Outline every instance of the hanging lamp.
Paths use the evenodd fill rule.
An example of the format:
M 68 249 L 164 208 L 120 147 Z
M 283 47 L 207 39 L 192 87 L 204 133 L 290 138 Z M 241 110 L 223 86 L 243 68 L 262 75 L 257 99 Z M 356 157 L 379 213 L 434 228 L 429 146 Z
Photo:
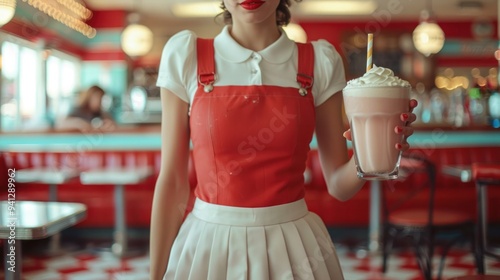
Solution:
M 153 32 L 146 25 L 139 24 L 140 16 L 137 12 L 132 12 L 134 13 L 129 14 L 127 19 L 129 24 L 123 31 L 121 37 L 121 45 L 124 52 L 131 57 L 138 57 L 142 56 L 146 54 L 152 49 L 153 43 Z
M 413 32 L 413 40 L 415 48 L 421 53 L 427 56 L 438 53 L 442 49 L 444 45 L 445 39 L 445 35 L 443 31 L 438 24 L 430 20 L 431 13 L 430 15 L 431 7 L 429 0 L 427 10 L 422 10 L 420 18 L 420 23 Z
M 303 28 L 298 24 L 294 23 L 289 23 L 289 24 L 283 27 L 283 29 L 289 38 L 294 41 L 300 43 L 306 43 L 307 41 L 307 35 Z
M 2 26 L 9 22 L 14 16 L 16 7 L 16 0 L 0 0 L 0 26 Z

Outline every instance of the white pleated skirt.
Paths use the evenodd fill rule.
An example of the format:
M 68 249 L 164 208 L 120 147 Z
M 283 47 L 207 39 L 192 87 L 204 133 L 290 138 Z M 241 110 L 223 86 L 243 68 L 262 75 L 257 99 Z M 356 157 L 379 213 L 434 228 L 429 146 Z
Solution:
M 304 200 L 276 206 L 257 208 L 245 208 L 225 206 L 212 204 L 196 199 L 193 210 L 185 220 L 172 247 L 168 266 L 163 280 L 281 280 L 304 279 L 327 280 L 331 279 L 340 280 L 344 279 L 337 255 L 333 243 L 323 222 L 316 214 L 309 212 Z

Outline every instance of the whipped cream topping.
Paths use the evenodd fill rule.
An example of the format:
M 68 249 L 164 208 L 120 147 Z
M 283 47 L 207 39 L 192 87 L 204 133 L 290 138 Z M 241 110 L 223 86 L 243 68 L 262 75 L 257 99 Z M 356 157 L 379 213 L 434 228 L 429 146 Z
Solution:
M 348 81 L 346 88 L 365 87 L 409 87 L 411 86 L 409 82 L 401 79 L 399 77 L 395 76 L 393 71 L 387 68 L 381 67 L 377 67 L 376 65 L 372 65 L 374 66 L 361 77 Z

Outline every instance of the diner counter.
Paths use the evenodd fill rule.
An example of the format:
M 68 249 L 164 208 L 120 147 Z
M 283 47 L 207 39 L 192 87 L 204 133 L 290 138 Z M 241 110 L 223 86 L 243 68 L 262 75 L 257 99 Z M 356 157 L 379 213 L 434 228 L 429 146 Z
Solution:
M 55 131 L 51 130 L 10 133 L 0 133 L 0 150 L 7 150 L 54 151 L 75 152 L 98 150 L 159 150 L 161 146 L 160 125 L 147 125 L 145 126 L 120 126 L 109 130 L 79 131 Z M 500 130 L 487 127 L 474 128 L 474 127 L 463 128 L 437 127 L 429 126 L 425 127 L 416 127 L 415 134 L 408 139 L 413 148 L 421 148 L 430 149 L 439 147 L 476 146 L 500 146 Z M 314 137 L 311 144 L 312 150 L 318 146 Z

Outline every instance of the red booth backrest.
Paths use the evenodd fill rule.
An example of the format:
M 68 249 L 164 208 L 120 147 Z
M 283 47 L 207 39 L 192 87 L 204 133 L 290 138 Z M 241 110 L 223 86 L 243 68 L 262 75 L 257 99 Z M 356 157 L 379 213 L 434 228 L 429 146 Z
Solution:
M 8 167 L 19 169 L 37 166 L 77 166 L 84 169 L 111 166 L 151 166 L 157 175 L 160 171 L 161 157 L 159 150 L 127 151 L 122 151 L 54 152 L 3 152 L 0 158 L 0 180 L 6 180 L 7 171 Z M 500 145 L 489 147 L 462 147 L 413 149 L 409 152 L 418 153 L 427 157 L 437 166 L 437 177 L 436 203 L 444 206 L 461 208 L 465 207 L 471 211 L 475 211 L 475 195 L 473 183 L 464 184 L 457 179 L 442 174 L 441 170 L 444 165 L 469 164 L 476 162 L 500 162 Z M 309 155 L 307 165 L 306 201 L 311 211 L 316 212 L 327 224 L 339 226 L 359 226 L 368 224 L 370 188 L 365 187 L 353 198 L 346 202 L 340 202 L 328 194 L 322 172 L 317 150 L 312 150 Z M 80 201 L 90 206 L 87 220 L 79 226 L 105 226 L 113 224 L 112 188 L 95 186 L 82 186 L 77 179 L 59 187 L 59 196 L 61 200 L 70 201 Z M 130 225 L 149 226 L 151 201 L 156 177 L 152 176 L 149 180 L 138 186 L 127 188 L 127 211 L 135 214 L 128 216 Z M 32 186 L 28 184 L 23 186 L 19 199 L 47 200 L 47 189 L 42 186 Z M 193 189 L 196 185 L 196 172 L 192 161 L 189 161 L 189 183 Z M 492 188 L 488 192 L 489 199 L 493 201 L 500 201 L 500 188 Z M 500 222 L 500 211 L 490 211 L 489 220 Z

